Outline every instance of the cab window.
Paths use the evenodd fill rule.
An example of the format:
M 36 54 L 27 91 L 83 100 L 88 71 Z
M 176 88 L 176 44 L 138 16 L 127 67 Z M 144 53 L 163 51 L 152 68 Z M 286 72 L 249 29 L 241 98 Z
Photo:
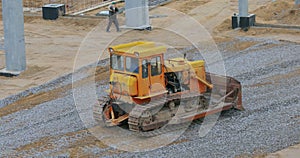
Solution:
M 161 57 L 159 56 L 157 57 L 155 57 L 151 59 L 151 76 L 156 76 L 161 74 L 162 70 L 161 61 Z
M 148 61 L 147 60 L 143 60 L 142 63 L 142 78 L 148 78 Z
M 111 56 L 111 67 L 113 70 L 117 70 L 124 71 L 124 57 L 119 55 L 114 54 L 112 55 Z
M 134 73 L 138 73 L 139 71 L 139 65 L 138 60 L 137 58 L 127 57 L 126 58 L 126 71 Z

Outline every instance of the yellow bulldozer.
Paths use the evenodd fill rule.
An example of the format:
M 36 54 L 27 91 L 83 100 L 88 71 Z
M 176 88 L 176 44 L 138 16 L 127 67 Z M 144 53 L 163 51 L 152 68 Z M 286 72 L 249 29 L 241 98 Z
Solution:
M 131 131 L 142 132 L 152 131 L 161 128 L 172 121 L 172 124 L 178 124 L 205 117 L 205 116 L 233 108 L 243 110 L 242 101 L 242 90 L 240 82 L 231 77 L 217 75 L 209 73 L 205 71 L 205 61 L 201 60 L 195 61 L 187 61 L 185 57 L 169 59 L 165 59 L 164 55 L 167 51 L 166 46 L 157 46 L 154 42 L 140 41 L 113 46 L 108 48 L 110 56 L 110 75 L 108 95 L 107 99 L 94 107 L 94 117 L 96 121 L 102 121 L 107 126 L 115 126 L 126 123 Z

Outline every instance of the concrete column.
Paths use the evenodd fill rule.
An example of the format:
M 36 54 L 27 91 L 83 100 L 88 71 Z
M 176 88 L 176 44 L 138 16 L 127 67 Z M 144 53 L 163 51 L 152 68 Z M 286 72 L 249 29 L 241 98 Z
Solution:
M 15 72 L 21 72 L 25 70 L 26 68 L 25 44 L 24 31 L 24 26 L 23 5 L 22 0 L 2 0 L 2 14 L 4 29 L 4 48 L 6 56 L 6 71 L 14 73 Z
M 125 3 L 125 7 L 126 27 L 136 29 L 144 29 L 148 27 L 150 27 L 149 13 L 148 0 L 126 0 Z
M 248 15 L 248 0 L 239 0 L 239 16 L 242 17 L 247 17 Z

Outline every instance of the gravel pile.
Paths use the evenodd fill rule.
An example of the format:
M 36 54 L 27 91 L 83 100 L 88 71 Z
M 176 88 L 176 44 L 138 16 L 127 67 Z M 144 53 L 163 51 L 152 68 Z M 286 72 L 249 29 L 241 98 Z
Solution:
M 178 140 L 180 142 L 151 151 L 135 153 L 124 152 L 113 154 L 113 151 L 117 150 L 111 147 L 103 148 L 92 145 L 82 147 L 84 151 L 94 156 L 105 155 L 109 157 L 232 157 L 256 153 L 273 152 L 300 142 L 300 73 L 300 56 L 299 52 L 300 48 L 299 44 L 252 38 L 238 38 L 237 41 L 255 41 L 259 43 L 240 52 L 232 52 L 226 51 L 226 48 L 234 43 L 228 42 L 220 44 L 219 47 L 223 55 L 226 68 L 227 74 L 240 80 L 243 86 L 243 104 L 246 110 L 242 111 L 231 110 L 223 113 L 211 131 L 204 137 L 199 136 L 199 130 L 201 123 L 197 122 L 191 125 L 186 131 Z M 76 109 L 73 95 L 78 92 L 92 91 L 94 87 L 89 84 L 79 87 L 74 91 L 70 90 L 66 90 L 67 96 L 38 105 L 31 109 L 20 111 L 0 118 L 0 157 L 9 156 L 70 156 L 68 152 L 60 150 L 70 147 L 72 143 L 92 135 L 90 133 L 86 133 L 76 136 L 67 136 L 63 134 L 71 132 L 75 132 L 86 128 L 81 119 L 88 120 L 92 117 L 89 111 L 90 107 L 86 106 L 80 109 Z M 42 150 L 36 148 L 24 149 L 20 151 L 16 151 L 15 149 L 36 141 L 46 137 L 52 137 L 46 142 L 56 146 Z M 100 81 L 97 85 L 97 93 L 102 96 L 106 93 L 98 88 L 108 88 L 104 82 Z M 41 88 L 44 91 L 61 85 L 52 84 Z M 71 83 L 71 77 L 58 84 L 63 84 Z M 83 98 L 88 98 L 93 94 L 87 93 L 83 93 Z M 79 79 L 87 76 L 83 73 L 78 73 Z M 83 113 L 87 117 L 81 118 L 80 117 Z M 103 61 L 102 66 L 108 63 Z M 87 126 L 92 127 L 92 123 Z M 90 103 L 85 103 L 91 106 Z
M 190 140 L 190 141 L 161 148 L 150 152 L 134 153 L 124 153 L 112 156 L 130 157 L 133 156 L 141 157 L 145 156 L 158 157 L 232 157 L 256 153 L 264 153 L 273 152 L 300 142 L 300 89 L 300 53 L 299 55 L 300 45 L 298 44 L 268 40 L 248 38 L 240 38 L 241 41 L 256 41 L 260 43 L 238 53 L 228 52 L 224 51 L 224 58 L 227 74 L 236 78 L 242 82 L 243 88 L 243 104 L 246 110 L 242 112 L 233 110 L 229 111 L 223 113 L 214 127 L 205 137 L 199 137 L 198 132 L 201 124 L 195 124 L 189 128 L 186 132 L 179 140 Z M 228 42 L 220 46 L 221 49 L 234 43 Z M 275 45 L 270 48 L 269 45 Z

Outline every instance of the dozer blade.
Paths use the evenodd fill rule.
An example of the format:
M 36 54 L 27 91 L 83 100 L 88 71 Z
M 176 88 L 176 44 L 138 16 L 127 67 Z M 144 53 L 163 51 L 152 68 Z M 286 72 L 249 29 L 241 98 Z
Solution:
M 228 76 L 223 76 L 210 73 L 206 73 L 206 79 L 211 83 L 214 85 L 214 89 L 218 89 L 216 90 L 222 93 L 223 92 L 222 96 L 223 95 L 226 96 L 225 101 L 225 103 L 232 103 L 235 105 L 233 106 L 235 109 L 242 110 L 243 112 L 244 108 L 242 105 L 242 87 L 240 82 L 233 78 Z

